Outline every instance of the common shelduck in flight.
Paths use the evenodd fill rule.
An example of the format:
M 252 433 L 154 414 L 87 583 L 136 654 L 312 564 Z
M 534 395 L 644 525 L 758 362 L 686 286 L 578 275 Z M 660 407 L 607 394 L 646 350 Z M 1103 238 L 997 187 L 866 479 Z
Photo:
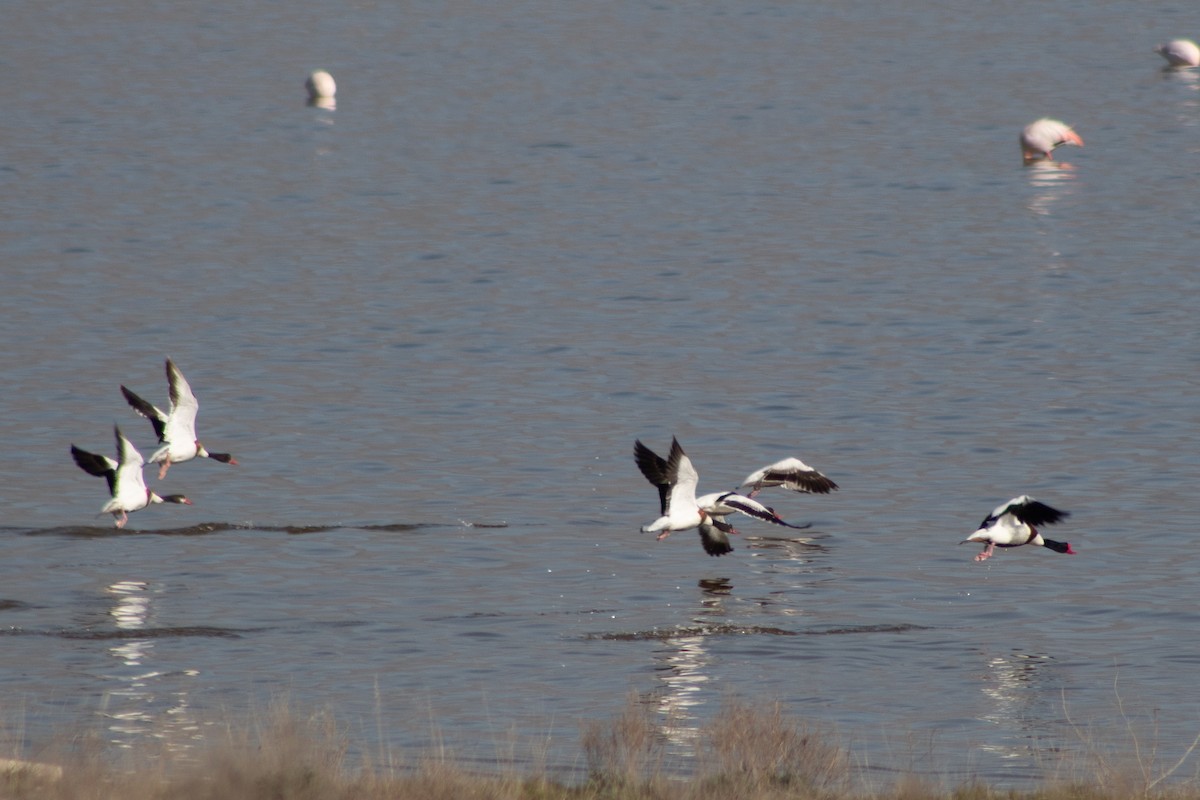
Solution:
M 740 533 L 726 520 L 727 516 L 736 512 L 768 522 L 790 528 L 799 529 L 811 527 L 807 525 L 793 525 L 782 520 L 774 510 L 754 500 L 735 491 L 712 493 L 696 498 L 696 506 L 706 514 L 711 522 L 721 533 L 732 534 Z M 664 517 L 669 514 L 673 485 L 669 470 L 669 462 L 659 456 L 639 441 L 635 441 L 635 460 L 640 470 L 647 480 L 659 490 L 661 513 Z M 663 534 L 660 539 L 668 534 Z
M 827 494 L 840 488 L 835 482 L 797 458 L 787 458 L 753 472 L 744 479 L 739 488 L 752 487 L 748 497 L 754 498 L 763 488 L 779 487 L 800 493 Z
M 1064 145 L 1084 146 L 1082 138 L 1067 125 L 1060 121 L 1047 118 L 1042 118 L 1026 126 L 1019 137 L 1025 163 L 1043 159 L 1050 159 L 1053 151 L 1058 147 Z
M 704 550 L 711 556 L 725 555 L 733 550 L 726 532 L 717 526 L 710 513 L 700 507 L 695 494 L 698 481 L 698 476 L 692 463 L 682 449 L 677 440 L 673 438 L 670 454 L 662 467 L 652 464 L 649 473 L 643 466 L 642 471 L 650 481 L 659 487 L 661 504 L 661 518 L 641 528 L 642 532 L 656 532 L 660 541 L 674 532 L 698 529 Z M 658 458 L 637 440 L 635 446 L 635 458 L 641 468 L 643 463 L 649 463 Z
M 1057 510 L 1026 495 L 1015 498 L 995 508 L 981 524 L 978 530 L 961 543 L 977 542 L 986 544 L 985 550 L 975 556 L 975 561 L 983 561 L 992 556 L 996 547 L 1016 547 L 1029 544 L 1043 546 L 1059 553 L 1076 554 L 1068 543 L 1043 538 L 1035 526 L 1057 523 L 1068 516 L 1069 512 Z
M 165 361 L 171 405 L 170 413 L 165 413 L 122 385 L 121 392 L 136 413 L 150 420 L 158 437 L 159 442 L 163 444 L 150 458 L 149 462 L 161 464 L 158 479 L 164 478 L 171 465 L 202 457 L 233 465 L 238 463 L 229 453 L 208 452 L 196 437 L 196 420 L 199 404 L 188 382 L 170 358 Z
M 114 426 L 118 458 L 117 462 L 105 456 L 85 451 L 71 444 L 71 453 L 77 465 L 89 474 L 106 478 L 111 496 L 100 512 L 113 514 L 116 528 L 123 528 L 127 521 L 128 514 L 142 509 L 153 503 L 173 503 L 191 505 L 192 501 L 180 494 L 159 496 L 146 486 L 142 474 L 144 459 L 129 440 L 124 437 L 118 427 Z
M 1200 66 L 1200 49 L 1195 42 L 1187 39 L 1176 39 L 1166 44 L 1157 46 L 1154 50 L 1166 59 L 1170 67 L 1195 67 Z

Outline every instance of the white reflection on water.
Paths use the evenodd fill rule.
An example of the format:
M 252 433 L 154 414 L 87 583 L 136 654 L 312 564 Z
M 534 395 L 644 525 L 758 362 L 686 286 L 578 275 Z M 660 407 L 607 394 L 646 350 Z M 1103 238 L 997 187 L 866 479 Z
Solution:
M 701 691 L 711 678 L 705 671 L 712 660 L 705 646 L 705 634 L 665 639 L 663 649 L 655 655 L 662 663 L 660 678 L 664 690 L 658 699 L 657 708 L 662 721 L 660 728 L 663 735 L 672 746 L 669 751 L 674 755 L 693 756 L 700 729 L 698 709 L 706 703 Z
M 661 662 L 659 677 L 663 687 L 656 704 L 661 721 L 659 729 L 671 746 L 669 750 L 673 756 L 695 757 L 701 726 L 700 708 L 708 702 L 702 690 L 712 681 L 709 672 L 712 658 L 706 646 L 707 634 L 696 633 L 665 639 L 663 648 L 655 653 L 655 659 Z M 701 579 L 698 584 L 702 592 L 695 620 L 699 625 L 726 616 L 724 600 L 733 590 L 728 578 Z
M 109 730 L 114 736 L 112 743 L 128 749 L 136 744 L 140 736 L 148 734 L 165 740 L 169 747 L 181 746 L 175 733 L 195 731 L 197 727 L 188 713 L 188 694 L 186 690 L 165 692 L 169 704 L 164 710 L 160 699 L 164 692 L 160 682 L 167 675 L 152 666 L 155 640 L 150 621 L 152 617 L 152 602 L 155 592 L 147 582 L 135 580 L 122 580 L 110 584 L 105 590 L 115 600 L 108 612 L 118 632 L 146 631 L 145 637 L 118 637 L 108 649 L 121 668 L 105 676 L 121 684 L 116 688 L 105 691 L 99 712 L 111 720 Z M 195 671 L 185 671 L 186 677 L 194 677 Z
M 154 717 L 146 711 L 143 701 L 147 693 L 147 682 L 157 676 L 156 671 L 143 669 L 153 653 L 154 642 L 146 638 L 118 638 L 108 651 L 122 666 L 133 668 L 131 672 L 123 669 L 109 676 L 122 684 L 119 688 L 106 692 L 101 709 L 112 719 L 108 729 L 118 736 L 113 741 L 123 747 L 131 747 L 133 738 L 148 731 Z M 107 586 L 106 591 L 115 601 L 108 612 L 118 631 L 134 631 L 146 628 L 151 606 L 147 583 L 142 581 L 122 580 Z
M 1163 67 L 1163 73 L 1165 78 L 1194 89 L 1200 88 L 1200 69 L 1183 67 Z
M 1055 663 L 1049 655 L 1014 650 L 1010 653 L 990 655 L 982 654 L 988 672 L 980 690 L 988 699 L 991 710 L 981 716 L 981 720 L 1005 730 L 1006 735 L 982 745 L 983 749 L 1003 759 L 1025 759 L 1037 754 L 1039 741 L 1051 735 L 1046 722 L 1054 717 L 1047 707 L 1053 686 L 1061 683 L 1055 676 Z
M 109 612 L 119 630 L 135 630 L 145 628 L 149 612 L 150 600 L 146 594 L 147 584 L 142 581 L 118 581 L 107 588 L 108 593 L 116 596 L 116 602 Z M 128 666 L 136 666 L 141 664 L 146 654 L 153 646 L 152 641 L 129 639 L 110 649 L 114 656 Z
M 1194 68 L 1174 68 L 1168 67 L 1163 70 L 1165 79 L 1178 85 L 1188 91 L 1176 104 L 1175 111 L 1175 121 L 1182 127 L 1192 127 L 1200 123 L 1200 95 L 1195 94 L 1200 91 L 1200 69 Z
M 1050 160 L 1033 161 L 1025 167 L 1030 185 L 1037 190 L 1029 202 L 1027 207 L 1036 214 L 1047 215 L 1051 213 L 1053 205 L 1073 191 L 1073 182 L 1076 178 L 1075 167 L 1069 163 Z
M 816 556 L 827 553 L 826 547 L 815 542 L 811 537 L 747 536 L 746 539 L 748 547 L 751 551 L 750 556 L 756 558 L 769 558 L 769 566 L 762 569 L 768 574 L 807 574 L 813 572 Z

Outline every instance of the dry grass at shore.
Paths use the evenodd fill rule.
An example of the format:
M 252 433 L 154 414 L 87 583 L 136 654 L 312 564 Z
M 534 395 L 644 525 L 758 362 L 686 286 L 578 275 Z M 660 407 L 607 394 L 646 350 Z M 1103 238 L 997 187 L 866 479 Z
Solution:
M 848 753 L 832 732 L 813 729 L 786 717 L 778 704 L 729 703 L 697 741 L 697 773 L 683 777 L 669 773 L 666 738 L 651 711 L 633 701 L 611 721 L 585 725 L 582 746 L 588 778 L 568 785 L 539 772 L 523 775 L 499 765 L 494 773 L 480 774 L 461 767 L 444 754 L 402 768 L 348 756 L 350 743 L 328 714 L 302 715 L 284 708 L 239 725 L 209 726 L 204 739 L 189 748 L 110 752 L 82 737 L 71 742 L 71 754 L 51 763 L 0 759 L 0 798 L 15 800 L 300 800 L 766 800 L 1124 800 L 1131 798 L 1200 800 L 1200 782 L 1166 785 L 1163 778 L 1175 771 L 1149 763 L 1136 737 L 1128 760 L 1097 753 L 1089 773 L 1075 764 L 1069 773 L 1092 776 L 1027 791 L 1001 790 L 976 782 L 949 789 L 904 776 L 888 786 L 867 786 L 860 782 Z

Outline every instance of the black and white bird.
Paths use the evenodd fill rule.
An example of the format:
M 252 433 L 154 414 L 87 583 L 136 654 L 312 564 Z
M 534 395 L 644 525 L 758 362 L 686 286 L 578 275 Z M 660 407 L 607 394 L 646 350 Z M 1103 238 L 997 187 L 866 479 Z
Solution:
M 1036 526 L 1056 523 L 1069 516 L 1069 512 L 1057 510 L 1026 495 L 1021 495 L 997 507 L 986 517 L 977 530 L 961 543 L 976 542 L 986 544 L 985 550 L 975 556 L 975 561 L 983 561 L 992 556 L 996 547 L 1016 547 L 1029 544 L 1043 546 L 1057 553 L 1075 554 L 1069 543 L 1046 539 L 1038 531 Z
M 750 487 L 749 497 L 753 498 L 764 488 L 779 487 L 799 493 L 827 494 L 840 488 L 835 482 L 797 458 L 786 458 L 756 471 L 747 476 L 740 485 L 739 489 Z
M 673 532 L 698 529 L 703 549 L 711 556 L 721 556 L 733 551 L 727 533 L 718 527 L 710 514 L 699 505 L 696 495 L 698 473 L 674 437 L 669 457 L 664 461 L 650 451 L 639 441 L 635 441 L 635 458 L 646 477 L 660 489 L 661 515 L 659 519 L 641 528 L 642 532 L 658 533 L 658 541 L 664 539 Z M 643 463 L 651 465 L 649 473 Z M 654 460 L 662 462 L 661 467 Z
M 169 386 L 170 412 L 166 413 L 140 397 L 122 385 L 121 392 L 136 413 L 150 420 L 162 446 L 149 459 L 150 463 L 161 463 L 158 478 L 164 478 L 171 465 L 202 457 L 233 465 L 238 463 L 229 453 L 208 452 L 196 436 L 196 420 L 199 404 L 190 386 L 176 365 L 168 358 L 164 366 Z
M 722 555 L 732 551 L 727 535 L 740 533 L 726 520 L 727 516 L 736 512 L 781 526 L 797 529 L 809 527 L 787 523 L 772 509 L 751 498 L 733 491 L 711 493 L 695 498 L 696 485 L 693 479 L 690 491 L 696 507 L 705 517 L 707 524 L 716 530 L 706 533 L 704 526 L 700 528 L 702 544 L 710 555 Z M 662 520 L 670 518 L 673 499 L 679 485 L 679 471 L 672 473 L 671 461 L 656 454 L 640 441 L 635 441 L 634 456 L 639 469 L 649 482 L 659 490 Z M 664 528 L 658 539 L 663 539 L 673 530 L 684 530 L 688 528 Z M 679 448 L 681 463 L 686 462 L 694 475 L 690 460 Z M 673 440 L 672 455 L 678 446 L 678 442 Z M 650 533 L 651 525 L 642 530 Z
M 727 516 L 736 512 L 771 523 L 795 529 L 805 529 L 811 525 L 794 525 L 783 520 L 774 510 L 751 498 L 736 491 L 709 493 L 696 499 L 699 508 L 707 513 L 719 529 L 727 533 L 738 534 L 737 530 L 725 520 Z M 647 480 L 659 490 L 663 515 L 667 514 L 668 503 L 671 487 L 667 472 L 668 462 L 656 454 L 639 441 L 635 441 L 635 460 L 640 470 Z
M 142 474 L 144 459 L 129 440 L 124 437 L 118 426 L 113 426 L 117 447 L 118 460 L 114 461 L 108 457 L 83 450 L 71 444 L 71 453 L 77 465 L 90 475 L 106 477 L 111 497 L 99 513 L 112 513 L 117 528 L 124 528 L 129 514 L 155 503 L 171 503 L 191 505 L 192 501 L 180 494 L 159 496 L 146 486 Z

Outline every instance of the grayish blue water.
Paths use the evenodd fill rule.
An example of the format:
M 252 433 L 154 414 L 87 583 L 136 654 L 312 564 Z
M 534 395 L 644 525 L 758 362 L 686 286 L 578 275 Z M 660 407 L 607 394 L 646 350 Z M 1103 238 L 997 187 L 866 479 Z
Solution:
M 0 539 L 0 700 L 30 747 L 85 724 L 130 747 L 151 736 L 185 744 L 214 711 L 262 705 L 284 693 L 303 706 L 330 707 L 375 746 L 416 753 L 438 733 L 467 757 L 490 763 L 510 738 L 564 772 L 580 767 L 579 726 L 617 713 L 631 691 L 657 710 L 683 770 L 697 729 L 731 696 L 782 701 L 792 715 L 837 727 L 864 766 L 1018 784 L 1050 775 L 1088 746 L 1067 720 L 1105 732 L 1152 728 L 1168 766 L 1200 730 L 1196 545 L 1200 348 L 1196 321 L 1200 90 L 1197 72 L 1164 73 L 1152 46 L 1175 35 L 1200 36 L 1200 9 L 1169 3 L 876 4 L 427 2 L 158 5 L 66 1 L 9 8 L 1 33 L 0 436 Z M 708 559 L 689 532 L 658 542 L 637 530 L 656 516 L 657 499 L 631 460 L 635 437 L 662 452 L 678 435 L 711 492 L 787 454 L 806 459 L 842 485 L 831 497 L 771 496 L 783 517 L 814 526 L 793 541 L 748 519 L 730 557 Z M 153 432 L 122 403 L 118 384 L 164 404 L 163 357 L 175 358 L 201 398 L 200 437 L 241 464 L 179 464 L 156 489 L 189 494 L 196 504 L 139 511 L 122 533 L 98 516 L 105 486 L 70 463 L 69 444 L 108 454 L 116 421 L 148 456 Z M 1076 557 L 1020 548 L 978 565 L 961 541 L 997 503 L 1024 492 L 1073 513 L 1053 534 L 1074 544 Z M 1021 126 L 1045 114 L 1067 120 L 1087 142 L 1051 164 L 1022 167 L 1016 140 Z M 306 107 L 302 83 L 312 67 L 328 67 L 340 85 L 336 112 Z

